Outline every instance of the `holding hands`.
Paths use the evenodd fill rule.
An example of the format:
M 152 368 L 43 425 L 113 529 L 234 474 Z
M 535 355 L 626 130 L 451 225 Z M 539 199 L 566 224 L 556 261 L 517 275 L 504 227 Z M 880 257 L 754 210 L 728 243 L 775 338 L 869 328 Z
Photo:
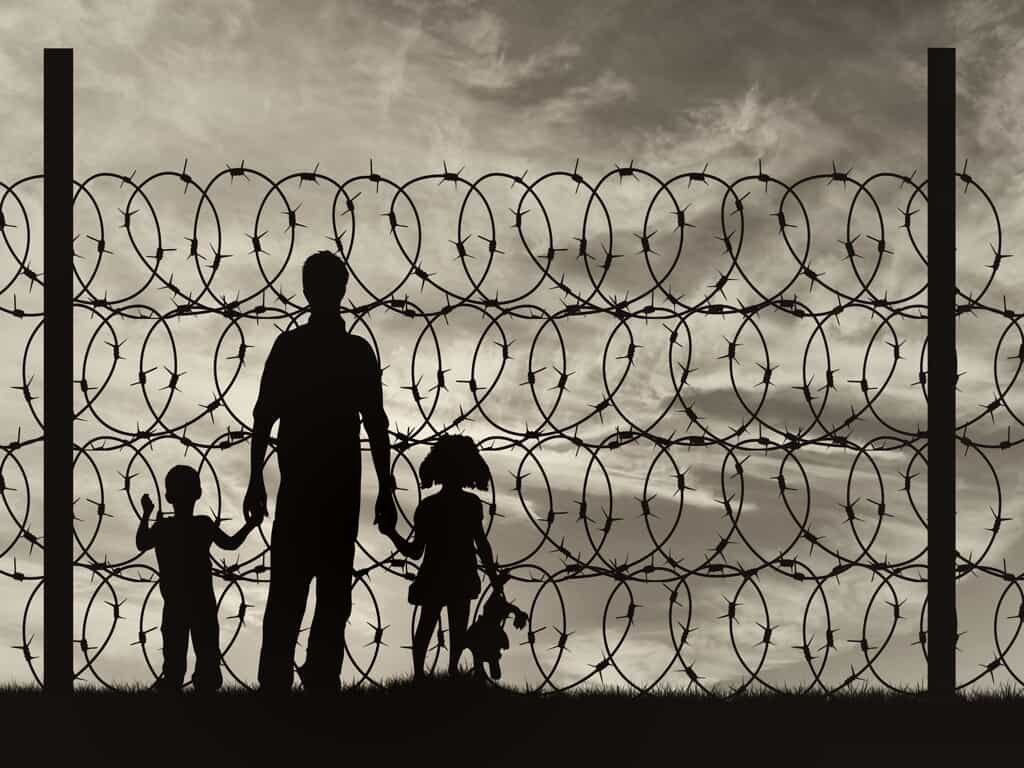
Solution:
M 397 509 L 391 492 L 392 484 L 382 482 L 378 494 L 375 505 L 374 522 L 383 535 L 391 537 L 395 532 L 397 520 Z
M 253 474 L 243 501 L 243 513 L 245 520 L 254 526 L 258 525 L 267 516 L 267 495 L 262 476 L 258 474 Z
M 386 536 L 390 536 L 396 532 L 397 515 L 397 511 L 393 502 L 390 498 L 385 498 L 379 497 L 375 506 L 375 522 L 380 532 Z

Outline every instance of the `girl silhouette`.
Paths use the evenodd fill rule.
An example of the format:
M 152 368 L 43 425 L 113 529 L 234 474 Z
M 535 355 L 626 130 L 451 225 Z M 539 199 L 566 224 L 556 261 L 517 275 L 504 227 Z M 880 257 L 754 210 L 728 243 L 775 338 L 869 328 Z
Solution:
M 490 472 L 471 437 L 459 435 L 445 435 L 438 439 L 421 465 L 419 473 L 422 488 L 441 485 L 439 491 L 422 499 L 414 514 L 412 538 L 407 540 L 392 530 L 387 533 L 400 553 L 410 559 L 424 558 L 417 575 L 409 587 L 409 602 L 421 609 L 413 640 L 414 680 L 423 679 L 427 647 L 443 607 L 447 607 L 450 631 L 449 675 L 457 675 L 459 658 L 465 646 L 470 600 L 479 595 L 481 586 L 477 571 L 477 554 L 492 583 L 497 576 L 490 545 L 483 529 L 483 509 L 481 499 L 464 488 L 488 489 Z

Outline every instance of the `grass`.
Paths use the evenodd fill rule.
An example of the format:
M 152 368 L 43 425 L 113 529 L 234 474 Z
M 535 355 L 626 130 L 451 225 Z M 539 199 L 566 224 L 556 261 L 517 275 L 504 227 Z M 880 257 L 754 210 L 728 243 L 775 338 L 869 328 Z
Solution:
M 572 765 L 567 759 L 595 758 L 598 765 L 649 765 L 652 754 L 680 756 L 703 748 L 726 755 L 775 753 L 795 759 L 801 754 L 824 754 L 825 745 L 866 742 L 888 746 L 888 755 L 897 744 L 941 742 L 971 750 L 969 756 L 992 741 L 1020 741 L 1024 699 L 1019 689 L 965 695 L 944 703 L 881 691 L 826 696 L 751 692 L 725 702 L 676 689 L 638 697 L 616 689 L 536 696 L 508 689 L 440 678 L 418 685 L 396 678 L 381 688 L 363 686 L 330 696 L 296 693 L 276 698 L 230 687 L 213 696 L 159 694 L 140 687 L 115 690 L 79 689 L 73 696 L 55 699 L 33 688 L 0 688 L 0 721 L 5 738 L 4 757 L 23 748 L 22 757 L 39 761 L 48 750 L 67 751 L 77 765 L 222 765 L 303 762 L 317 754 L 362 755 L 373 765 L 408 764 L 398 754 L 436 754 L 458 765 Z M 842 753 L 827 764 L 842 764 Z

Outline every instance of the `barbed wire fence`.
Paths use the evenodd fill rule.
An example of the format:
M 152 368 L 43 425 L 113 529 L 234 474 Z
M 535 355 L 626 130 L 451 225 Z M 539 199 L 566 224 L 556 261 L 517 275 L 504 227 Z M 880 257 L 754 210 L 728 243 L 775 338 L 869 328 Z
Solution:
M 277 332 L 302 322 L 306 307 L 294 287 L 303 257 L 325 245 L 345 258 L 351 277 L 344 313 L 351 330 L 371 340 L 384 370 L 401 526 L 409 527 L 419 494 L 415 462 L 439 435 L 461 430 L 475 437 L 492 469 L 488 531 L 516 601 L 531 618 L 513 650 L 528 691 L 563 691 L 613 678 L 640 692 L 671 684 L 728 697 L 752 688 L 846 691 L 867 684 L 908 692 L 924 674 L 927 632 L 925 515 L 915 501 L 926 472 L 926 261 L 913 216 L 926 206 L 926 182 L 912 173 L 879 172 L 861 179 L 835 168 L 788 183 L 764 171 L 728 181 L 703 168 L 664 179 L 631 163 L 590 181 L 575 167 L 538 176 L 491 172 L 473 179 L 448 167 L 399 184 L 374 170 L 339 181 L 315 168 L 274 179 L 251 167 L 229 166 L 201 186 L 186 164 L 148 176 L 100 172 L 76 184 L 76 420 L 75 470 L 76 678 L 106 686 L 124 664 L 155 681 L 161 657 L 152 640 L 160 609 L 154 561 L 131 550 L 141 491 L 158 498 L 168 462 L 186 460 L 200 468 L 211 514 L 222 523 L 238 517 L 259 364 Z M 33 306 L 43 284 L 31 211 L 42 175 L 2 185 L 0 232 L 8 258 L 0 289 L 9 382 L 0 472 L 5 521 L 0 528 L 0 574 L 22 609 L 12 650 L 39 683 L 37 615 L 43 587 L 39 448 L 45 436 L 38 406 L 42 309 Z M 959 444 L 991 477 L 991 515 L 959 517 L 958 580 L 985 576 L 995 591 L 989 656 L 959 682 L 962 689 L 991 679 L 1023 684 L 1014 661 L 1024 616 L 1021 575 L 993 561 L 1008 548 L 998 462 L 1022 440 L 1012 396 L 1024 356 L 1020 313 L 988 297 L 1006 255 L 996 206 L 965 166 L 958 178 L 994 221 L 993 259 L 978 291 L 958 292 L 957 312 L 1002 322 L 993 370 L 995 397 L 957 425 Z M 372 543 L 363 525 L 351 633 L 346 662 L 353 684 L 380 685 L 410 634 L 396 619 L 416 565 Z M 252 622 L 271 572 L 266 525 L 233 564 L 214 556 L 225 671 L 237 685 L 254 685 L 239 649 L 259 636 Z M 823 270 L 807 192 L 821 189 L 846 201 L 827 212 L 843 233 L 827 247 L 835 264 Z M 454 214 L 442 236 L 431 237 L 441 194 Z M 297 197 L 312 191 L 328 201 L 320 220 Z M 631 208 L 628 229 L 617 229 L 613 198 Z M 750 254 L 769 234 L 780 259 Z M 999 368 L 1007 349 L 1018 353 L 1008 377 Z M 435 666 L 445 649 L 443 627 L 431 654 Z M 185 368 L 212 350 L 204 372 Z M 693 250 L 705 234 L 718 244 Z

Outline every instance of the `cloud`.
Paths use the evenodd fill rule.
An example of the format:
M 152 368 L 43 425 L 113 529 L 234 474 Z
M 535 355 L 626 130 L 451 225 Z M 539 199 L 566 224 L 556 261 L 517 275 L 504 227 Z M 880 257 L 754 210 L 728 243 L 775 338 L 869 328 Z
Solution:
M 835 157 L 842 162 L 859 157 L 858 148 L 849 146 L 848 137 L 839 126 L 822 119 L 811 96 L 798 94 L 782 96 L 767 95 L 756 80 L 742 93 L 712 98 L 705 103 L 678 107 L 670 122 L 642 133 L 639 163 L 652 168 L 692 168 L 699 171 L 706 161 L 713 172 L 727 176 L 734 171 L 750 173 L 756 170 L 756 162 L 762 159 L 765 170 L 783 169 L 788 177 L 797 177 L 807 168 L 818 168 Z M 806 143 L 805 136 L 815 136 L 813 146 Z

